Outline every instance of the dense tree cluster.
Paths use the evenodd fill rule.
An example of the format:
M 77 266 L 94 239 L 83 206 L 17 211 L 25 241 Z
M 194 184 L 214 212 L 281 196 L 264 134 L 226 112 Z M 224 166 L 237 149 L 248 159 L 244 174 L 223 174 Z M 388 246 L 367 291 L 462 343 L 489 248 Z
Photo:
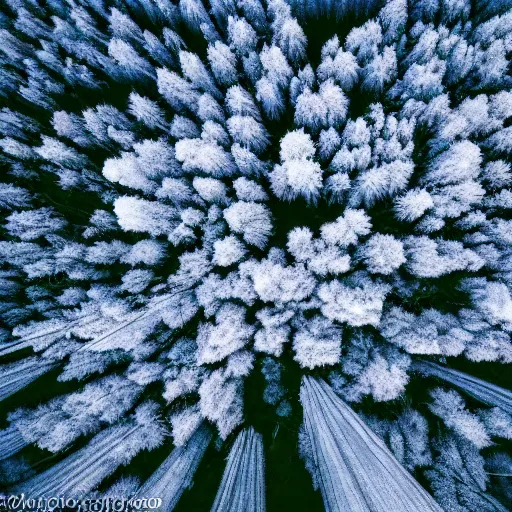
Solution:
M 512 392 L 491 381 L 502 365 L 512 365 L 512 75 L 512 5 L 509 0 L 388 0 L 384 1 L 202 0 L 6 0 L 0 16 L 0 215 L 0 400 L 8 404 L 0 425 L 0 479 L 7 489 L 32 495 L 162 495 L 165 510 L 172 510 L 191 482 L 210 443 L 230 453 L 212 509 L 265 511 L 265 437 L 254 430 L 259 414 L 251 410 L 255 392 L 274 425 L 293 425 L 302 458 L 328 510 L 503 512 L 512 502 L 510 444 L 512 437 Z M 131 468 L 142 453 L 173 445 L 141 482 Z M 325 20 L 326 34 L 315 32 L 317 20 Z

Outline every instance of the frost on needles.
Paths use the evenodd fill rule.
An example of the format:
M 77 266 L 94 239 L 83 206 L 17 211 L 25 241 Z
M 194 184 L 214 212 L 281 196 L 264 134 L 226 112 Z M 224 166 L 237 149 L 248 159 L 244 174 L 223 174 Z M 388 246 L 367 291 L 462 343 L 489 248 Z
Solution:
M 104 2 L 99 0 L 6 0 L 0 14 L 0 208 L 3 228 L 0 243 L 0 477 L 2 488 L 34 496 L 85 493 L 89 496 L 161 494 L 166 511 L 195 496 L 191 484 L 203 460 L 221 460 L 214 510 L 273 508 L 275 458 L 265 456 L 277 436 L 293 436 L 327 510 L 395 510 L 500 511 L 512 508 L 511 459 L 507 451 L 512 434 L 511 392 L 501 377 L 512 362 L 511 78 L 512 6 L 509 0 L 366 0 L 361 2 L 284 0 L 148 0 Z M 147 472 L 140 474 L 139 459 L 148 460 Z

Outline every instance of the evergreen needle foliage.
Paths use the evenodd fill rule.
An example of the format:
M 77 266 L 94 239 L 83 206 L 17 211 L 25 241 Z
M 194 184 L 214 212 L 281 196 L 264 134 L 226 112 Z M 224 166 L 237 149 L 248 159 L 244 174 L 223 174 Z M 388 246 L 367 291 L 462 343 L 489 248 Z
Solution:
M 512 508 L 512 387 L 508 378 L 512 361 L 512 75 L 512 0 L 4 0 L 0 12 L 0 232 L 0 483 L 2 491 L 30 496 L 161 497 L 163 510 L 266 511 L 328 510 L 334 512 L 397 512 L 401 511 L 500 512 Z

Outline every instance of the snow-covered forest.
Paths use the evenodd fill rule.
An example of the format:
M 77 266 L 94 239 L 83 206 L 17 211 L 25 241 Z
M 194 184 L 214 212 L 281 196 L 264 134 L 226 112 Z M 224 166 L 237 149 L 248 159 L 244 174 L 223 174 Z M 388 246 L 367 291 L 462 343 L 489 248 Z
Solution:
M 512 509 L 512 27 L 512 0 L 1 0 L 0 19 L 0 492 L 37 497 L 159 497 L 166 511 L 505 512 Z

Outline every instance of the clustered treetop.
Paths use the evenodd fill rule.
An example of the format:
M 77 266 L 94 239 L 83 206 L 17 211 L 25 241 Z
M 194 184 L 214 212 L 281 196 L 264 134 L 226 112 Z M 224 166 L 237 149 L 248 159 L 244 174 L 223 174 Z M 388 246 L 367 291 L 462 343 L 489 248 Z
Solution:
M 0 439 L 0 479 L 32 494 L 94 491 L 143 450 L 159 447 L 170 432 L 175 449 L 140 490 L 136 479 L 123 479 L 115 489 L 166 492 L 166 505 L 172 508 L 189 485 L 212 436 L 212 423 L 221 442 L 237 434 L 215 503 L 217 508 L 237 510 L 240 494 L 250 496 L 251 510 L 265 510 L 262 440 L 252 429 L 240 430 L 252 413 L 243 407 L 250 379 L 261 372 L 264 402 L 276 412 L 275 421 L 292 421 L 298 413 L 298 382 L 288 385 L 289 369 L 330 382 L 304 377 L 300 399 L 305 413 L 299 448 L 329 511 L 371 500 L 365 474 L 353 478 L 359 490 L 351 499 L 337 476 L 341 459 L 356 474 L 360 464 L 375 467 L 375 453 L 381 449 L 404 488 L 395 506 L 385 472 L 373 476 L 379 506 L 400 510 L 439 509 L 406 471 L 426 476 L 435 499 L 446 511 L 500 511 L 512 494 L 508 481 L 486 475 L 484 467 L 512 467 L 501 443 L 512 438 L 512 393 L 452 367 L 467 363 L 512 363 L 512 166 L 512 98 L 509 60 L 512 49 L 512 14 L 508 0 L 400 0 L 349 2 L 286 0 L 149 0 L 109 2 L 49 0 L 44 6 L 30 0 L 7 0 L 0 24 L 0 135 L 2 240 L 0 244 L 0 401 L 14 395 Z M 30 405 L 16 401 L 17 394 L 44 373 L 71 387 Z M 29 443 L 54 453 L 70 450 L 67 458 L 45 471 L 30 473 L 21 452 Z M 307 29 L 311 18 L 330 19 L 335 31 L 319 49 Z M 345 456 L 350 447 L 339 444 L 330 452 L 327 443 L 344 435 L 365 448 L 360 457 Z M 420 380 L 428 391 L 416 403 L 414 386 Z M 395 417 L 384 414 L 380 402 L 389 402 Z

